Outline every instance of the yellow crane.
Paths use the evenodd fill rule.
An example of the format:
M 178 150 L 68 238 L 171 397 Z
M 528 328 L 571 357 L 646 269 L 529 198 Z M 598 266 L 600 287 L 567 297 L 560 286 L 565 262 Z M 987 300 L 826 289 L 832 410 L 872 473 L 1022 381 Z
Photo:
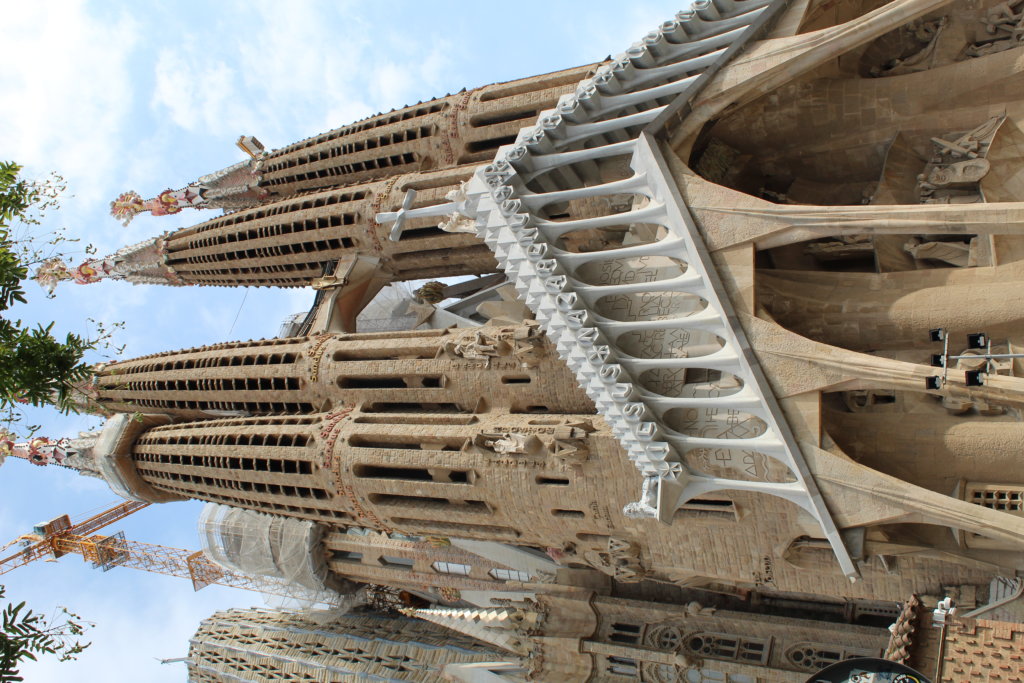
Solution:
M 58 558 L 67 554 L 77 554 L 104 571 L 121 566 L 190 579 L 195 590 L 214 584 L 294 597 L 295 590 L 282 581 L 269 577 L 252 577 L 232 572 L 213 562 L 204 553 L 127 540 L 122 531 L 107 537 L 93 533 L 145 507 L 149 503 L 127 502 L 112 507 L 77 524 L 72 524 L 69 515 L 63 515 L 34 528 L 34 533 L 24 535 L 0 548 L 0 552 L 16 543 L 27 541 L 29 545 L 17 553 L 0 560 L 0 575 L 39 559 L 49 557 Z

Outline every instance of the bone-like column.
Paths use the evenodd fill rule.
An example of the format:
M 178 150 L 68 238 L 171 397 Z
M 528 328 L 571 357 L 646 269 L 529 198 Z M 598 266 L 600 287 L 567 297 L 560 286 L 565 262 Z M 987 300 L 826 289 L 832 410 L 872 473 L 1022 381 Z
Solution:
M 935 403 L 935 411 L 913 412 L 848 412 L 832 409 L 824 411 L 824 429 L 855 460 L 876 470 L 939 493 L 950 495 L 961 481 L 1000 482 L 1024 479 L 1014 474 L 1024 436 L 1024 424 L 1005 417 L 988 417 L 945 414 Z M 936 467 L 935 462 L 943 462 L 942 467 Z
M 756 278 L 757 300 L 779 324 L 809 338 L 835 346 L 858 350 L 919 348 L 937 350 L 929 340 L 929 329 L 946 328 L 952 340 L 963 340 L 968 333 L 986 332 L 998 341 L 1018 337 L 1024 315 L 1017 304 L 1024 295 L 1024 275 L 1017 266 L 1004 267 L 924 270 L 882 274 L 803 271 L 758 271 Z
M 820 206 L 772 203 L 705 180 L 677 163 L 675 176 L 688 207 L 699 224 L 710 249 L 717 250 L 740 244 L 753 242 L 759 250 L 815 239 L 853 235 L 944 234 L 949 235 L 1024 235 L 1024 202 L 960 204 L 877 205 Z
M 802 444 L 803 451 L 822 491 L 842 526 L 870 525 L 880 523 L 921 522 L 954 528 L 977 534 L 1018 547 L 1024 547 L 1024 517 L 1009 514 L 933 492 L 871 469 L 845 458 L 819 449 L 809 444 Z
M 743 315 L 742 321 L 760 361 L 777 395 L 787 397 L 814 391 L 833 391 L 853 389 L 896 389 L 973 401 L 1024 407 L 1024 378 L 987 374 L 984 386 L 967 386 L 964 369 L 950 368 L 945 383 L 937 390 L 926 389 L 926 380 L 943 372 L 936 368 L 852 351 L 813 341 L 785 329 L 779 325 L 756 317 Z
M 765 40 L 754 44 L 713 79 L 694 101 L 692 111 L 673 132 L 671 143 L 674 148 L 686 143 L 701 127 L 728 106 L 750 101 L 830 60 L 835 58 L 916 18 L 947 4 L 948 0 L 895 0 L 852 21 L 833 27 L 795 36 Z

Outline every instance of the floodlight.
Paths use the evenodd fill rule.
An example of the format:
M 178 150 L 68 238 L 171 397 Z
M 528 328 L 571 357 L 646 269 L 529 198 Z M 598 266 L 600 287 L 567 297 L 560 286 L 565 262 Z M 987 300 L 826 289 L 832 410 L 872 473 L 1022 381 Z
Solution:
M 968 348 L 973 349 L 982 349 L 986 348 L 988 342 L 987 333 L 972 333 L 974 334 L 967 334 Z
M 929 334 L 930 340 L 934 342 L 939 342 L 945 340 L 945 329 L 943 328 L 930 329 Z
M 983 386 L 984 382 L 984 371 L 976 370 L 965 372 L 965 382 L 966 386 Z

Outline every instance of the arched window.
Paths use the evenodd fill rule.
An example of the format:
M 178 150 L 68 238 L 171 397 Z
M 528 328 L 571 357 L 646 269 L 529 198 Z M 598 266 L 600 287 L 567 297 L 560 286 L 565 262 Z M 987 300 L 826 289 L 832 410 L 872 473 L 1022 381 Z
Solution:
M 641 628 L 639 625 L 628 623 L 618 622 L 612 624 L 609 640 L 622 643 L 633 644 L 639 642 Z
M 518 570 L 501 569 L 496 568 L 489 571 L 488 574 L 493 578 L 501 580 L 526 582 L 531 580 L 531 575 L 526 572 Z
M 675 652 L 681 647 L 684 637 L 679 628 L 671 625 L 660 625 L 648 629 L 646 637 L 647 644 L 662 650 Z
M 815 643 L 802 642 L 792 646 L 786 652 L 786 660 L 793 666 L 801 670 L 815 672 L 834 663 L 854 657 L 876 657 L 880 654 L 876 651 Z
M 842 649 L 807 643 L 801 643 L 789 649 L 786 654 L 786 659 L 794 666 L 805 671 L 816 671 L 844 659 Z
M 686 636 L 684 647 L 693 653 L 702 657 L 727 661 L 735 661 L 759 664 L 766 664 L 770 650 L 770 639 L 750 638 L 718 633 L 699 632 Z
M 608 673 L 626 677 L 633 678 L 638 674 L 637 662 L 633 659 L 615 656 L 608 656 L 607 659 L 608 664 L 607 669 Z

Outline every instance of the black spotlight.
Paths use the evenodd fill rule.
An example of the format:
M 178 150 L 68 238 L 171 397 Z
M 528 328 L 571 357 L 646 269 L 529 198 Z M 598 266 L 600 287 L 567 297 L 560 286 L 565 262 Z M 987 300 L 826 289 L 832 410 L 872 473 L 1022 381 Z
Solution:
M 931 365 L 934 367 L 945 367 L 945 359 L 944 355 L 940 354 L 933 354 L 931 357 Z
M 973 349 L 982 349 L 986 348 L 988 341 L 987 335 L 984 333 L 967 334 L 968 348 Z
M 930 340 L 933 342 L 942 342 L 945 338 L 945 330 L 941 328 L 930 329 L 929 334 Z
M 942 382 L 941 377 L 937 376 L 926 377 L 925 381 L 926 389 L 929 390 L 940 390 Z
M 983 371 L 979 370 L 965 371 L 965 382 L 966 386 L 983 386 L 984 382 Z

